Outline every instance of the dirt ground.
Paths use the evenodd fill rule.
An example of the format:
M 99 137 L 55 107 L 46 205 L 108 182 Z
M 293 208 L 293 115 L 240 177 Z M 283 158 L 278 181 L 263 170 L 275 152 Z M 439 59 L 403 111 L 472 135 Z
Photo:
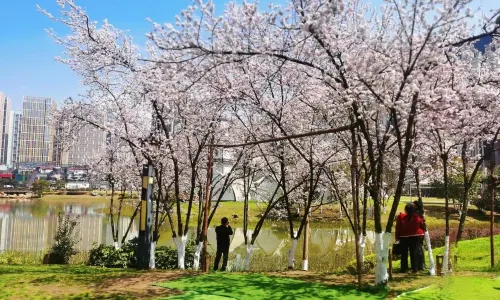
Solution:
M 127 277 L 109 279 L 99 284 L 90 287 L 93 294 L 100 295 L 111 295 L 116 296 L 120 295 L 132 297 L 135 299 L 149 299 L 163 296 L 167 296 L 180 293 L 180 292 L 160 287 L 154 286 L 154 283 L 170 281 L 187 275 L 191 272 L 178 272 L 174 271 L 170 272 L 160 271 L 152 271 L 150 272 Z

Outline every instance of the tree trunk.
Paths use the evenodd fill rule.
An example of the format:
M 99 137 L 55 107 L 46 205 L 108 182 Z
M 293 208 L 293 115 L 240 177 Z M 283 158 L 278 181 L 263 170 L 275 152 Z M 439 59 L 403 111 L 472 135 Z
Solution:
M 445 274 L 449 272 L 449 260 L 450 256 L 449 235 L 449 225 L 450 213 L 449 209 L 448 182 L 448 154 L 444 152 L 441 156 L 443 167 L 443 172 L 444 186 L 445 208 L 445 248 L 443 258 L 443 262 L 442 273 Z
M 203 221 L 203 272 L 209 272 L 208 257 L 208 221 L 210 205 L 211 195 L 212 174 L 213 164 L 213 154 L 214 150 L 212 146 L 209 149 L 209 154 L 207 166 L 206 191 L 205 189 L 205 205 Z M 210 143 L 213 144 L 213 137 Z
M 431 242 L 430 239 L 429 232 L 427 231 L 425 231 L 425 239 L 427 246 L 429 262 L 429 273 L 431 276 L 435 276 L 436 274 L 435 267 L 435 263 L 433 255 Z
M 468 158 L 466 154 L 466 150 L 467 144 L 463 142 L 462 149 L 462 155 L 461 153 L 462 158 L 463 178 L 463 184 L 464 190 L 463 194 L 461 211 L 459 224 L 456 239 L 455 245 L 458 246 L 459 241 L 461 240 L 465 225 L 468 210 L 469 198 L 471 183 L 469 180 L 467 169 L 468 163 Z
M 176 246 L 177 250 L 178 260 L 178 267 L 181 271 L 185 269 L 185 250 L 187 242 L 187 237 L 188 236 L 184 235 L 183 236 L 174 238 L 174 242 Z
M 122 237 L 121 243 L 124 244 L 126 241 L 126 237 L 127 237 L 130 230 L 133 224 L 133 222 L 136 216 L 139 211 L 140 205 L 141 207 L 141 202 L 139 202 L 139 203 L 136 207 L 132 216 L 131 217 L 129 224 L 126 231 L 125 232 Z
M 358 197 L 357 170 L 358 166 L 357 161 L 357 144 L 356 133 L 354 129 L 352 129 L 351 132 L 352 152 L 351 155 L 351 190 L 352 194 L 353 214 L 354 223 L 353 226 L 353 230 L 355 238 L 355 244 L 356 264 L 357 274 L 358 288 L 361 288 L 362 284 L 362 263 L 359 239 L 360 234 L 359 219 L 359 204 Z
M 309 215 L 305 215 L 306 221 L 306 223 L 304 233 L 303 247 L 302 266 L 302 270 L 304 271 L 308 271 L 308 264 L 309 248 L 310 228 L 310 220 Z
M 201 252 L 203 248 L 203 242 L 201 241 L 199 241 L 195 248 L 194 259 L 193 266 L 193 270 L 198 271 L 200 266 L 200 260 Z
M 243 269 L 245 271 L 249 271 L 250 268 L 251 256 L 254 246 L 253 244 L 250 244 L 246 246 L 246 254 Z
M 288 269 L 290 270 L 294 270 L 295 254 L 298 243 L 298 239 L 294 237 L 294 238 L 291 239 L 292 243 L 291 247 L 288 252 Z M 293 235 L 295 236 L 296 233 L 294 231 Z

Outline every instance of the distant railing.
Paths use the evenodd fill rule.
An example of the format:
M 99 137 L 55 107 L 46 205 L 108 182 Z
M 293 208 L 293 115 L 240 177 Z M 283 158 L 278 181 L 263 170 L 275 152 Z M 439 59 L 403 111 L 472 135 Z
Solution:
M 7 195 L 20 194 L 26 194 L 31 193 L 31 190 L 29 189 L 19 189 L 13 188 L 15 189 L 8 189 L 0 190 L 0 193 L 7 194 Z

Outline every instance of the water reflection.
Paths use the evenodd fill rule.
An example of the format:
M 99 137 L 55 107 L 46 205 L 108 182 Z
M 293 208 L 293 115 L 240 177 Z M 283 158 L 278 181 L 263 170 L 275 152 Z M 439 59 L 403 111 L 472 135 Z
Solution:
M 80 223 L 79 230 L 80 240 L 77 246 L 78 250 L 90 250 L 93 243 L 113 245 L 109 220 L 105 215 L 98 213 L 96 209 L 103 208 L 106 204 L 48 204 L 42 201 L 28 202 L 5 202 L 0 202 L 0 251 L 10 250 L 27 251 L 39 251 L 47 249 L 52 246 L 55 232 L 57 227 L 57 216 L 59 212 L 69 213 L 80 216 Z M 334 229 L 311 229 L 310 244 L 316 255 L 323 256 L 333 252 L 344 244 L 354 242 L 354 234 L 348 229 L 338 228 Z M 283 254 L 289 242 L 289 235 L 285 229 L 276 227 L 268 227 L 262 229 L 255 243 L 255 249 L 262 252 L 265 256 L 279 255 Z M 235 228 L 230 247 L 230 251 L 234 253 L 245 253 L 245 248 L 243 230 L 239 228 Z M 158 245 L 166 245 L 174 247 L 171 231 L 167 228 L 162 230 Z M 209 231 L 208 238 L 210 250 L 215 251 L 216 242 L 214 226 Z M 125 232 L 131 219 L 124 217 L 119 220 L 119 237 Z M 138 235 L 138 229 L 137 222 L 133 222 L 127 238 L 132 238 Z M 367 241 L 374 241 L 374 232 L 368 232 Z M 191 234 L 195 231 L 190 228 Z
M 38 251 L 47 249 L 52 246 L 57 226 L 57 216 L 60 211 L 74 215 L 79 215 L 80 225 L 78 229 L 79 241 L 77 246 L 78 250 L 90 250 L 94 242 L 108 244 L 112 244 L 112 238 L 108 218 L 96 212 L 96 209 L 104 207 L 104 204 L 81 205 L 79 204 L 48 204 L 42 201 L 28 202 L 10 202 L 4 201 L 0 203 L 0 251 L 10 250 L 27 251 Z M 120 232 L 124 232 L 129 224 L 130 218 L 120 218 L 119 227 Z M 134 223 L 129 234 L 132 237 L 137 234 L 137 229 Z

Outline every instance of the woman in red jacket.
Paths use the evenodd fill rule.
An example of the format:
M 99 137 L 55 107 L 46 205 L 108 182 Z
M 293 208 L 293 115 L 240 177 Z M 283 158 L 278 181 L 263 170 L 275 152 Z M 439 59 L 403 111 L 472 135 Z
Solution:
M 410 258 L 412 271 L 417 272 L 420 265 L 421 264 L 418 249 L 418 247 L 422 247 L 420 243 L 421 238 L 424 234 L 424 226 L 423 219 L 415 212 L 415 208 L 413 204 L 407 204 L 405 207 L 405 212 L 398 215 L 396 222 L 396 240 L 400 242 L 401 254 L 401 272 L 407 272 L 408 268 L 408 251 L 410 254 Z

